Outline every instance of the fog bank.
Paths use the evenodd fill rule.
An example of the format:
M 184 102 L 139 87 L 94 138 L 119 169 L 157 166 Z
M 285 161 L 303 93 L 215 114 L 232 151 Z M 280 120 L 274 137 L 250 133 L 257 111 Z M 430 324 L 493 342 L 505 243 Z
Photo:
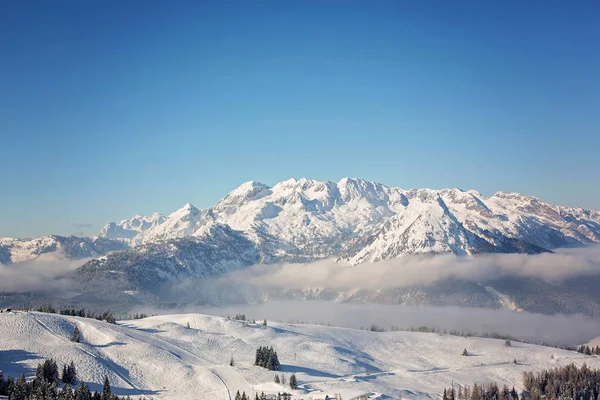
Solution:
M 508 277 L 521 277 L 538 278 L 550 281 L 558 281 L 569 278 L 600 274 L 600 246 L 592 246 L 584 248 L 559 249 L 552 253 L 545 253 L 533 255 L 521 254 L 480 254 L 472 256 L 439 255 L 431 256 L 406 256 L 394 259 L 352 266 L 333 260 L 324 260 L 302 264 L 293 264 L 257 265 L 230 273 L 221 279 L 222 283 L 231 282 L 258 287 L 271 287 L 289 289 L 318 288 L 327 288 L 339 290 L 362 289 L 385 289 L 419 285 L 428 285 L 438 281 L 450 278 L 469 280 L 477 282 Z
M 152 310 L 147 308 L 138 310 L 151 314 L 194 312 L 222 316 L 234 316 L 238 313 L 243 313 L 249 318 L 260 321 L 264 319 L 285 322 L 299 322 L 323 324 L 359 329 L 369 329 L 373 323 L 388 330 L 393 326 L 405 328 L 422 326 L 433 327 L 443 330 L 456 330 L 465 332 L 496 333 L 513 336 L 531 342 L 573 346 L 588 342 L 590 339 L 600 336 L 600 322 L 581 315 L 556 315 L 552 316 L 522 312 L 517 313 L 506 310 L 497 310 L 474 308 L 446 307 L 413 307 L 393 305 L 359 304 L 351 304 L 317 301 L 307 301 L 303 302 L 291 301 L 283 302 L 269 301 L 258 305 L 241 305 L 221 307 L 188 307 L 176 310 Z

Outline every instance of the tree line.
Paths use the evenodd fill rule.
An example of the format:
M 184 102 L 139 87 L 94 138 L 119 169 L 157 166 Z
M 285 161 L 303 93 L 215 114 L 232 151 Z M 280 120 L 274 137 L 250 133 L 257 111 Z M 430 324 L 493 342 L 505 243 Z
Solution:
M 53 359 L 49 359 L 37 365 L 35 376 L 32 380 L 28 381 L 23 373 L 16 381 L 13 377 L 4 378 L 2 371 L 0 371 L 0 395 L 7 396 L 11 400 L 118 400 L 125 399 L 130 400 L 129 396 L 125 398 L 114 395 L 107 375 L 105 378 L 102 392 L 92 392 L 89 387 L 85 382 L 81 382 L 77 387 L 73 388 L 78 379 L 74 362 L 72 362 L 62 367 L 62 375 L 59 380 L 59 370 L 56 363 Z M 57 388 L 61 381 L 65 384 L 63 388 Z
M 550 400 L 566 400 L 570 399 L 593 400 L 600 400 L 600 370 L 591 369 L 585 363 L 580 367 L 574 364 L 541 371 L 537 373 L 531 372 L 523 372 L 523 384 L 525 390 L 520 397 L 514 388 L 510 389 L 505 385 L 501 390 L 495 382 L 482 385 L 475 384 L 471 387 L 448 388 L 444 390 L 442 400 L 514 400 L 526 398 L 537 400 L 545 399 Z
M 116 319 L 114 315 L 111 311 L 105 311 L 101 313 L 95 313 L 90 311 L 83 308 L 80 309 L 70 308 L 61 309 L 58 313 L 57 310 L 49 304 L 45 304 L 34 310 L 36 311 L 46 313 L 50 313 L 71 316 L 75 316 L 105 321 L 114 324 L 116 323 Z
M 600 355 L 600 346 L 596 346 L 595 349 L 593 346 L 591 347 L 587 345 L 581 345 L 581 346 L 577 348 L 577 352 L 587 355 Z
M 235 396 L 235 400 L 251 400 L 249 396 L 246 395 L 245 390 L 241 395 L 239 390 L 238 390 Z M 289 393 L 279 393 L 278 391 L 277 396 L 277 400 L 291 400 L 291 394 Z M 260 395 L 256 392 L 254 400 L 267 400 L 268 398 L 265 394 L 263 391 Z

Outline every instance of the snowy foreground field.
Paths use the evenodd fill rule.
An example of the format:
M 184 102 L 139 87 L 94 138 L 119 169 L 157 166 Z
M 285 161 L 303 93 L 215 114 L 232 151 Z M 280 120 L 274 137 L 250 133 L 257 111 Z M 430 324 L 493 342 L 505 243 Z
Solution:
M 521 376 L 524 371 L 539 370 L 572 363 L 600 368 L 600 358 L 552 348 L 514 342 L 507 348 L 502 340 L 457 337 L 432 333 L 392 332 L 383 333 L 322 326 L 285 324 L 270 322 L 267 327 L 198 314 L 165 315 L 132 321 L 123 321 L 115 325 L 91 319 L 50 314 L 15 312 L 0 314 L 0 369 L 7 375 L 33 374 L 34 366 L 45 358 L 54 358 L 60 366 L 73 360 L 77 366 L 79 378 L 90 383 L 92 390 L 100 390 L 105 375 L 109 376 L 115 394 L 144 395 L 159 399 L 232 399 L 238 389 L 252 395 L 256 392 L 274 393 L 289 391 L 289 387 L 273 383 L 275 373 L 253 365 L 256 348 L 260 346 L 274 346 L 287 379 L 294 372 L 301 388 L 293 392 L 295 398 L 317 399 L 340 392 L 345 400 L 365 394 L 372 398 L 401 398 L 405 399 L 438 398 L 445 387 L 494 381 L 521 389 Z M 74 343 L 69 340 L 76 325 L 81 332 L 82 343 Z M 461 356 L 464 348 L 469 350 L 470 356 Z M 233 367 L 228 365 L 232 356 L 236 362 Z

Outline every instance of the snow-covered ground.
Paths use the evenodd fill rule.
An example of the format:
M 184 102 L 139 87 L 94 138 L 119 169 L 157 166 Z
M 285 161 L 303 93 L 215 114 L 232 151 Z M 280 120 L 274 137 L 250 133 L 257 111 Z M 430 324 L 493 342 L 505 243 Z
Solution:
M 109 376 L 115 393 L 136 395 L 143 394 L 159 399 L 230 399 L 237 391 L 274 393 L 288 389 L 273 382 L 275 373 L 253 365 L 256 347 L 273 346 L 278 354 L 286 380 L 295 372 L 301 389 L 294 391 L 296 398 L 324 398 L 326 394 L 341 393 L 345 400 L 365 393 L 380 398 L 390 397 L 407 399 L 438 398 L 443 389 L 451 385 L 470 385 L 491 380 L 520 388 L 522 372 L 576 363 L 600 368 L 600 358 L 552 348 L 514 342 L 507 348 L 502 340 L 457 337 L 432 333 L 392 332 L 382 333 L 342 328 L 269 322 L 267 327 L 198 314 L 185 314 L 158 316 L 132 321 L 123 321 L 115 325 L 96 320 L 50 314 L 15 312 L 0 314 L 0 367 L 6 375 L 32 374 L 36 364 L 44 358 L 54 357 L 60 365 L 72 361 L 76 363 L 80 379 L 92 383 L 92 389 L 99 389 L 105 375 Z M 82 343 L 74 343 L 69 340 L 76 325 L 81 331 Z M 470 356 L 460 355 L 466 347 Z M 229 363 L 232 356 L 236 362 L 232 368 Z

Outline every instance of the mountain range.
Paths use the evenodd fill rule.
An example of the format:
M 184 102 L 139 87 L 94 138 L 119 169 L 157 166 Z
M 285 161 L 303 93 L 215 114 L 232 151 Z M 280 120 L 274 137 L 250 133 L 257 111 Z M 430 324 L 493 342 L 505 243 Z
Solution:
M 465 256 L 481 253 L 519 253 L 536 254 L 564 247 L 582 246 L 600 243 L 600 212 L 586 209 L 558 206 L 531 196 L 502 192 L 486 197 L 474 190 L 446 189 L 401 189 L 359 179 L 344 178 L 338 182 L 292 179 L 270 186 L 254 181 L 243 183 L 209 208 L 199 209 L 189 203 L 168 215 L 137 216 L 118 222 L 110 222 L 93 238 L 49 236 L 29 239 L 0 239 L 0 262 L 5 264 L 34 259 L 39 254 L 58 251 L 68 258 L 93 258 L 71 274 L 88 289 L 100 282 L 111 282 L 119 292 L 155 294 L 163 287 L 190 279 L 212 277 L 255 264 L 296 263 L 327 259 L 354 265 L 412 255 L 431 255 L 448 253 Z M 373 300 L 384 295 L 369 293 L 362 298 Z M 485 288 L 478 288 L 478 296 L 491 294 Z
M 447 189 L 441 190 L 422 189 L 404 190 L 358 179 L 345 178 L 336 183 L 304 179 L 279 182 L 272 187 L 256 182 L 246 182 L 221 199 L 215 206 L 201 210 L 188 203 L 182 208 L 166 216 L 157 214 L 147 217 L 140 216 L 106 225 L 98 236 L 122 241 L 133 247 L 187 237 L 206 237 L 205 231 L 212 225 L 223 225 L 239 232 L 255 244 L 264 262 L 287 261 L 302 261 L 329 258 L 343 259 L 353 264 L 383 260 L 411 254 L 453 253 L 461 256 L 484 252 L 523 253 L 539 253 L 561 247 L 581 246 L 600 242 L 600 211 L 558 206 L 530 196 L 501 192 L 486 198 L 474 190 Z

